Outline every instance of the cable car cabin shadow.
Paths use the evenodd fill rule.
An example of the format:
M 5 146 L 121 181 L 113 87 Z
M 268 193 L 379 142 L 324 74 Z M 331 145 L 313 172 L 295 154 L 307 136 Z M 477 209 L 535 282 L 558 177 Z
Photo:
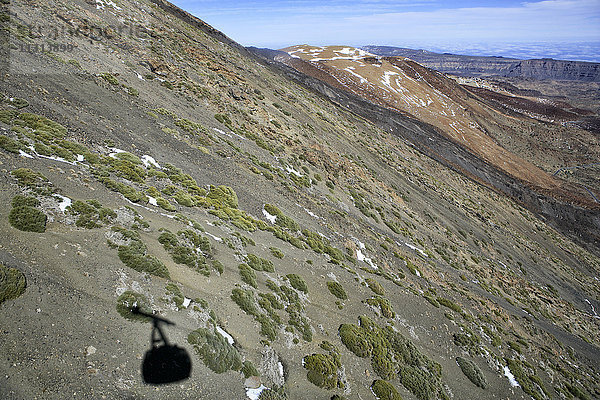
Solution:
M 192 364 L 188 352 L 183 348 L 169 343 L 161 327 L 161 324 L 170 325 L 176 325 L 172 322 L 152 314 L 144 313 L 136 307 L 131 310 L 132 313 L 142 315 L 152 319 L 151 348 L 145 354 L 141 368 L 143 380 L 147 384 L 155 384 L 153 385 L 167 384 L 181 381 L 190 377 Z

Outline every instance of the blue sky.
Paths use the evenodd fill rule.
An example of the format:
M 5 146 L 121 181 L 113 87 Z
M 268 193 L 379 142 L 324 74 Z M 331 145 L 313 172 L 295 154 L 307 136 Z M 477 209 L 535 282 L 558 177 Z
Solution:
M 245 46 L 277 48 L 306 43 L 316 45 L 340 44 L 358 46 L 372 44 L 427 49 L 437 51 L 464 52 L 507 56 L 567 58 L 600 61 L 600 0 L 495 1 L 491 0 L 438 1 L 434 0 L 401 1 L 375 0 L 341 1 L 313 0 L 287 1 L 171 0 L 180 7 L 190 12 Z

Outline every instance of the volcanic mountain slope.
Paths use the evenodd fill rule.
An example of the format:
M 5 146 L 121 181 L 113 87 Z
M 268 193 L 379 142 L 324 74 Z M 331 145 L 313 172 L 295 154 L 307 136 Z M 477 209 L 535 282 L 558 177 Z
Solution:
M 487 161 L 505 170 L 513 176 L 546 189 L 557 187 L 559 183 L 527 161 L 531 158 L 528 154 L 522 157 L 504 149 L 502 144 L 511 142 L 506 137 L 512 133 L 516 136 L 522 135 L 511 122 L 524 114 L 529 116 L 563 123 L 578 118 L 577 110 L 569 111 L 542 100 L 517 97 L 506 91 L 490 90 L 479 82 L 472 91 L 494 102 L 495 108 L 488 107 L 485 103 L 471 95 L 451 80 L 408 59 L 395 57 L 382 58 L 371 55 L 362 50 L 342 46 L 316 47 L 303 45 L 284 49 L 293 57 L 298 57 L 325 71 L 332 77 L 328 81 L 337 86 L 345 88 L 374 103 L 397 110 L 439 128 L 449 137 L 460 145 L 468 148 Z M 591 134 L 580 132 L 581 142 L 590 145 L 591 149 L 578 156 L 583 160 L 597 159 L 599 152 L 598 140 Z M 539 153 L 545 153 L 557 144 L 549 142 L 547 146 L 531 146 Z M 529 123 L 533 126 L 535 122 L 528 118 L 521 124 Z M 498 138 L 499 132 L 509 130 L 507 134 Z M 561 156 L 555 162 L 565 162 Z M 547 160 L 542 166 L 550 167 Z M 536 147 L 542 147 L 542 151 L 537 151 Z M 503 113 L 496 111 L 500 106 Z M 570 162 L 579 161 L 572 158 Z
M 509 199 L 475 183 L 415 150 L 411 145 L 281 74 L 217 31 L 169 3 L 159 1 L 78 2 L 64 1 L 15 3 L 1 15 L 11 39 L 9 66 L 0 83 L 0 176 L 0 321 L 0 397 L 4 399 L 123 398 L 241 399 L 246 398 L 278 399 L 385 398 L 398 391 L 403 399 L 470 398 L 592 398 L 600 395 L 598 305 L 600 260 Z M 134 305 L 177 323 L 164 328 L 169 340 L 192 354 L 192 377 L 177 384 L 156 387 L 143 384 L 138 370 L 150 339 L 150 323 L 129 310 Z M 46 31 L 26 27 L 53 27 L 66 36 L 56 38 Z
M 571 202 L 592 210 L 598 210 L 598 190 L 600 186 L 593 168 L 600 151 L 599 139 L 592 133 L 572 126 L 567 128 L 562 125 L 586 112 L 565 105 L 560 106 L 545 99 L 518 97 L 501 88 L 482 84 L 483 80 L 472 80 L 475 84 L 462 87 L 441 74 L 423 67 L 411 60 L 395 57 L 382 58 L 371 55 L 362 50 L 340 46 L 318 47 L 303 45 L 284 49 L 290 56 L 278 55 L 276 59 L 339 88 L 356 94 L 374 104 L 389 108 L 434 126 L 453 142 L 472 153 L 482 160 L 537 191 L 562 201 Z M 567 166 L 578 166 L 591 165 L 592 169 L 589 175 L 568 178 L 584 186 L 568 184 L 552 175 Z M 486 175 L 474 174 L 482 181 L 497 187 Z M 420 147 L 428 147 L 427 142 Z
M 548 58 L 523 60 L 503 57 L 476 56 L 460 55 L 445 53 L 441 54 L 424 50 L 417 50 L 386 46 L 365 46 L 363 50 L 380 56 L 391 57 L 404 57 L 409 58 L 423 65 L 441 72 L 462 76 L 495 76 L 525 78 L 532 78 L 536 80 L 561 80 L 591 82 L 600 82 L 600 63 L 578 61 L 556 60 Z

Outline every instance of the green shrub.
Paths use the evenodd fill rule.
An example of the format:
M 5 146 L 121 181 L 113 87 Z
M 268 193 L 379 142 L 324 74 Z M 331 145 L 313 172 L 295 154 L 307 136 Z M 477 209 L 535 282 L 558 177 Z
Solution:
M 204 131 L 204 127 L 200 124 L 196 122 L 194 122 L 184 118 L 180 118 L 175 120 L 175 125 L 190 133 L 194 133 L 198 131 Z
M 118 313 L 123 317 L 132 321 L 141 322 L 147 322 L 151 321 L 151 318 L 138 314 L 131 313 L 132 307 L 138 307 L 140 311 L 149 314 L 153 312 L 146 297 L 142 294 L 130 290 L 126 291 L 117 298 L 117 303 L 116 308 Z
M 33 207 L 37 207 L 40 205 L 40 201 L 37 198 L 29 196 L 17 195 L 13 198 L 11 205 L 12 203 L 12 207 L 26 206 Z
M 432 296 L 429 294 L 424 294 L 424 298 L 431 303 L 434 307 L 438 308 L 440 307 L 440 303 Z
M 371 278 L 368 278 L 365 280 L 368 286 L 374 293 L 379 295 L 382 296 L 386 293 L 383 287 L 376 280 Z
M 228 343 L 227 339 L 214 330 L 199 328 L 189 334 L 187 340 L 193 347 L 206 366 L 216 373 L 223 373 L 229 370 L 240 371 L 243 366 L 240 355 L 236 349 Z
M 21 109 L 26 107 L 30 105 L 29 104 L 25 99 L 19 98 L 10 98 L 7 102 L 17 109 Z
M 467 348 L 471 354 L 477 354 L 480 352 L 479 347 L 481 340 L 477 335 L 468 328 L 464 328 L 464 332 L 458 333 L 454 333 L 453 337 L 455 345 L 463 347 Z
M 116 153 L 115 158 L 109 157 L 105 157 L 104 159 L 109 166 L 111 172 L 113 172 L 118 176 L 133 182 L 140 183 L 144 183 L 147 175 L 146 171 L 142 165 L 135 162 L 138 158 L 132 154 L 124 152 L 122 153 Z M 120 158 L 119 155 L 123 155 Z
M 142 192 L 137 190 L 132 187 L 121 182 L 117 182 L 106 177 L 102 177 L 98 180 L 103 184 L 110 190 L 120 193 L 126 198 L 130 201 L 135 203 L 140 202 L 146 203 L 148 200 L 147 196 Z M 159 200 L 157 198 L 157 203 Z
M 220 261 L 215 259 L 216 260 L 212 260 L 211 264 L 213 269 L 220 275 L 223 274 L 224 270 L 224 266 L 223 265 Z
M 402 385 L 412 393 L 420 400 L 432 400 L 436 399 L 440 384 L 436 379 L 432 379 L 432 376 L 428 373 L 418 368 L 411 366 L 401 366 L 399 373 L 399 377 Z
M 231 129 L 232 123 L 228 115 L 220 114 L 216 113 L 214 116 L 216 120 L 225 125 Z
M 261 325 L 260 334 L 268 338 L 269 340 L 274 341 L 277 335 L 277 327 L 278 329 L 277 323 L 270 318 L 264 314 L 259 314 L 254 318 Z
M 253 269 L 251 268 L 246 264 L 240 264 L 239 266 L 239 270 L 242 281 L 246 283 L 255 288 L 257 288 L 256 274 L 255 273 Z
M 566 388 L 568 391 L 570 393 L 575 397 L 581 400 L 590 400 L 590 397 L 581 389 L 578 386 L 567 383 Z
M 122 245 L 118 247 L 118 255 L 121 261 L 127 266 L 139 272 L 145 272 L 164 278 L 170 278 L 169 273 L 167 268 L 160 260 L 153 256 L 147 254 L 147 247 L 142 241 L 138 233 L 134 231 L 130 231 L 120 228 L 112 228 L 116 230 L 126 237 L 130 239 L 129 245 Z
M 402 400 L 402 398 L 394 386 L 388 382 L 384 380 L 376 380 L 372 383 L 371 388 L 376 397 L 380 400 Z
M 377 296 L 366 300 L 366 304 L 377 307 L 380 309 L 382 315 L 386 318 L 394 318 L 395 314 L 390 303 L 388 299 L 380 296 Z
M 192 198 L 192 196 L 185 192 L 181 190 L 179 190 L 174 196 L 174 198 L 177 202 L 179 204 L 188 207 L 193 207 L 195 204 Z
M 304 357 L 303 362 L 304 368 L 308 370 L 307 375 L 307 379 L 312 383 L 317 386 L 328 390 L 343 387 L 343 382 L 339 380 L 338 371 L 341 366 L 339 355 L 334 346 L 327 342 L 322 342 L 320 346 L 321 347 L 329 351 L 329 354 L 324 354 L 316 353 Z
M 269 204 L 264 204 L 264 208 L 268 213 L 277 217 L 275 224 L 277 225 L 295 232 L 300 230 L 300 228 L 296 221 L 282 213 L 276 206 Z
M 526 372 L 524 365 L 521 361 L 513 359 L 505 359 L 511 372 L 524 391 L 535 399 L 540 400 L 544 399 L 548 397 L 547 391 L 540 378 L 535 375 L 536 374 Z
M 106 72 L 105 73 L 101 73 L 100 76 L 105 80 L 112 85 L 119 85 L 119 80 L 110 73 Z
M 235 287 L 232 291 L 231 299 L 246 313 L 253 316 L 259 314 L 255 304 L 255 300 L 253 292 L 250 290 L 243 290 Z
M 116 213 L 112 210 L 108 208 L 102 207 L 100 203 L 95 200 L 89 200 L 85 203 L 77 199 L 68 209 L 69 213 L 78 216 L 76 223 L 77 226 L 91 229 L 103 226 L 100 222 L 109 223 L 111 219 L 116 218 Z
M 469 380 L 474 384 L 484 389 L 487 387 L 487 381 L 481 370 L 475 363 L 470 360 L 461 357 L 457 357 L 456 360 L 462 371 Z
M 49 183 L 46 177 L 39 173 L 28 168 L 19 168 L 12 171 L 11 174 L 14 178 L 16 178 L 19 185 L 34 188 L 47 185 Z
M 2 122 L 10 125 L 13 121 L 18 115 L 18 112 L 14 110 L 0 110 L 0 122 Z
M 462 309 L 460 306 L 448 299 L 440 297 L 438 297 L 437 300 L 438 303 L 448 308 L 449 308 L 458 313 L 462 313 Z
M 188 230 L 178 232 L 180 239 L 170 231 L 166 230 L 160 234 L 158 240 L 169 253 L 174 261 L 179 264 L 183 264 L 206 276 L 210 275 L 209 267 L 203 254 L 198 253 L 198 249 L 210 256 L 213 251 L 207 238 L 197 234 L 192 230 Z M 213 267 L 218 268 L 220 264 L 213 264 Z
M 119 152 L 115 154 L 115 158 L 126 161 L 135 165 L 141 165 L 143 164 L 140 158 L 137 156 L 131 153 L 124 151 L 123 152 Z
M 167 211 L 175 211 L 176 209 L 176 207 L 167 200 L 162 197 L 157 197 L 156 200 L 157 204 L 162 208 Z
M 4 135 L 0 135 L 0 148 L 12 153 L 19 153 L 19 150 L 23 150 L 25 147 L 19 142 L 9 137 Z
M 169 300 L 174 302 L 179 311 L 183 308 L 183 303 L 185 298 L 180 288 L 173 282 L 168 282 L 165 288 L 165 293 Z
M 370 335 L 364 330 L 353 324 L 342 324 L 339 328 L 338 332 L 342 342 L 351 352 L 360 357 L 365 358 L 370 356 L 372 351 L 372 346 L 370 340 Z
M 68 130 L 61 125 L 44 117 L 30 113 L 22 113 L 18 115 L 18 120 L 14 122 L 21 126 L 25 126 L 33 129 L 38 136 L 47 140 L 58 139 L 64 139 Z
M 9 215 L 9 221 L 12 226 L 22 231 L 41 233 L 45 232 L 47 218 L 44 213 L 36 208 L 24 205 L 11 208 Z
M 259 400 L 287 400 L 289 399 L 287 394 L 285 390 L 285 386 L 281 386 L 283 387 L 275 387 L 271 389 L 264 389 L 261 393 L 258 399 Z
M 238 208 L 238 200 L 237 196 L 235 192 L 232 188 L 222 185 L 216 187 L 211 185 L 208 193 L 206 197 L 214 201 L 213 203 L 221 207 Z
M 303 340 L 307 342 L 311 342 L 313 334 L 308 319 L 304 316 L 302 314 L 303 309 L 301 305 L 297 299 L 285 308 L 289 316 L 288 324 L 296 328 L 302 335 Z
M 348 297 L 343 287 L 340 283 L 333 281 L 328 281 L 326 284 L 331 294 L 338 298 L 342 300 L 346 300 Z
M 442 390 L 441 379 L 441 366 L 421 353 L 412 342 L 390 327 L 381 328 L 367 317 L 363 316 L 359 317 L 360 325 L 346 324 L 341 325 L 338 331 L 343 344 L 352 352 L 359 357 L 371 357 L 371 364 L 375 372 L 383 379 L 389 380 L 395 377 L 397 371 L 400 375 L 402 384 L 410 391 L 421 400 L 434 399 Z
M 254 365 L 251 361 L 244 361 L 243 364 L 241 371 L 244 375 L 245 378 L 248 378 L 252 376 L 260 376 L 260 374 Z
M 296 274 L 289 274 L 285 276 L 287 277 L 289 281 L 291 286 L 297 290 L 307 293 L 308 292 L 308 288 L 306 283 L 303 278 Z
M 280 249 L 273 247 L 271 247 L 269 248 L 272 255 L 277 258 L 280 259 L 284 258 L 284 254 Z
M 27 284 L 25 275 L 17 269 L 4 266 L 3 264 L 0 264 L 0 304 L 8 300 L 15 299 L 22 295 L 25 291 Z
M 248 254 L 248 260 L 247 264 L 253 269 L 259 271 L 274 272 L 274 268 L 273 263 L 269 260 L 259 257 L 253 254 Z
M 260 298 L 265 300 L 269 303 L 271 308 L 280 310 L 284 309 L 284 305 L 278 300 L 277 296 L 271 293 L 259 293 Z M 268 281 L 271 282 L 273 281 Z
M 520 354 L 522 353 L 522 349 L 520 345 L 517 343 L 509 340 L 507 343 L 510 348 L 516 352 Z

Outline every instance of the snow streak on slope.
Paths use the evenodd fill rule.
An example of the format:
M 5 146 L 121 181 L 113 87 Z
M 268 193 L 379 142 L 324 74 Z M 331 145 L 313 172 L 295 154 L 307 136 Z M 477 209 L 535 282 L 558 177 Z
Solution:
M 426 68 L 409 59 L 400 57 L 379 57 L 358 49 L 350 48 L 346 46 L 332 46 L 318 47 L 306 45 L 297 45 L 282 50 L 294 57 L 302 59 L 330 76 L 335 87 L 341 85 L 346 89 L 378 105 L 397 110 L 436 127 L 452 140 L 469 149 L 486 161 L 498 166 L 513 176 L 528 182 L 535 182 L 545 189 L 550 189 L 558 186 L 554 179 L 532 164 L 501 147 L 479 125 L 473 115 L 489 118 L 492 111 L 468 96 L 464 90 L 452 80 L 435 71 Z

